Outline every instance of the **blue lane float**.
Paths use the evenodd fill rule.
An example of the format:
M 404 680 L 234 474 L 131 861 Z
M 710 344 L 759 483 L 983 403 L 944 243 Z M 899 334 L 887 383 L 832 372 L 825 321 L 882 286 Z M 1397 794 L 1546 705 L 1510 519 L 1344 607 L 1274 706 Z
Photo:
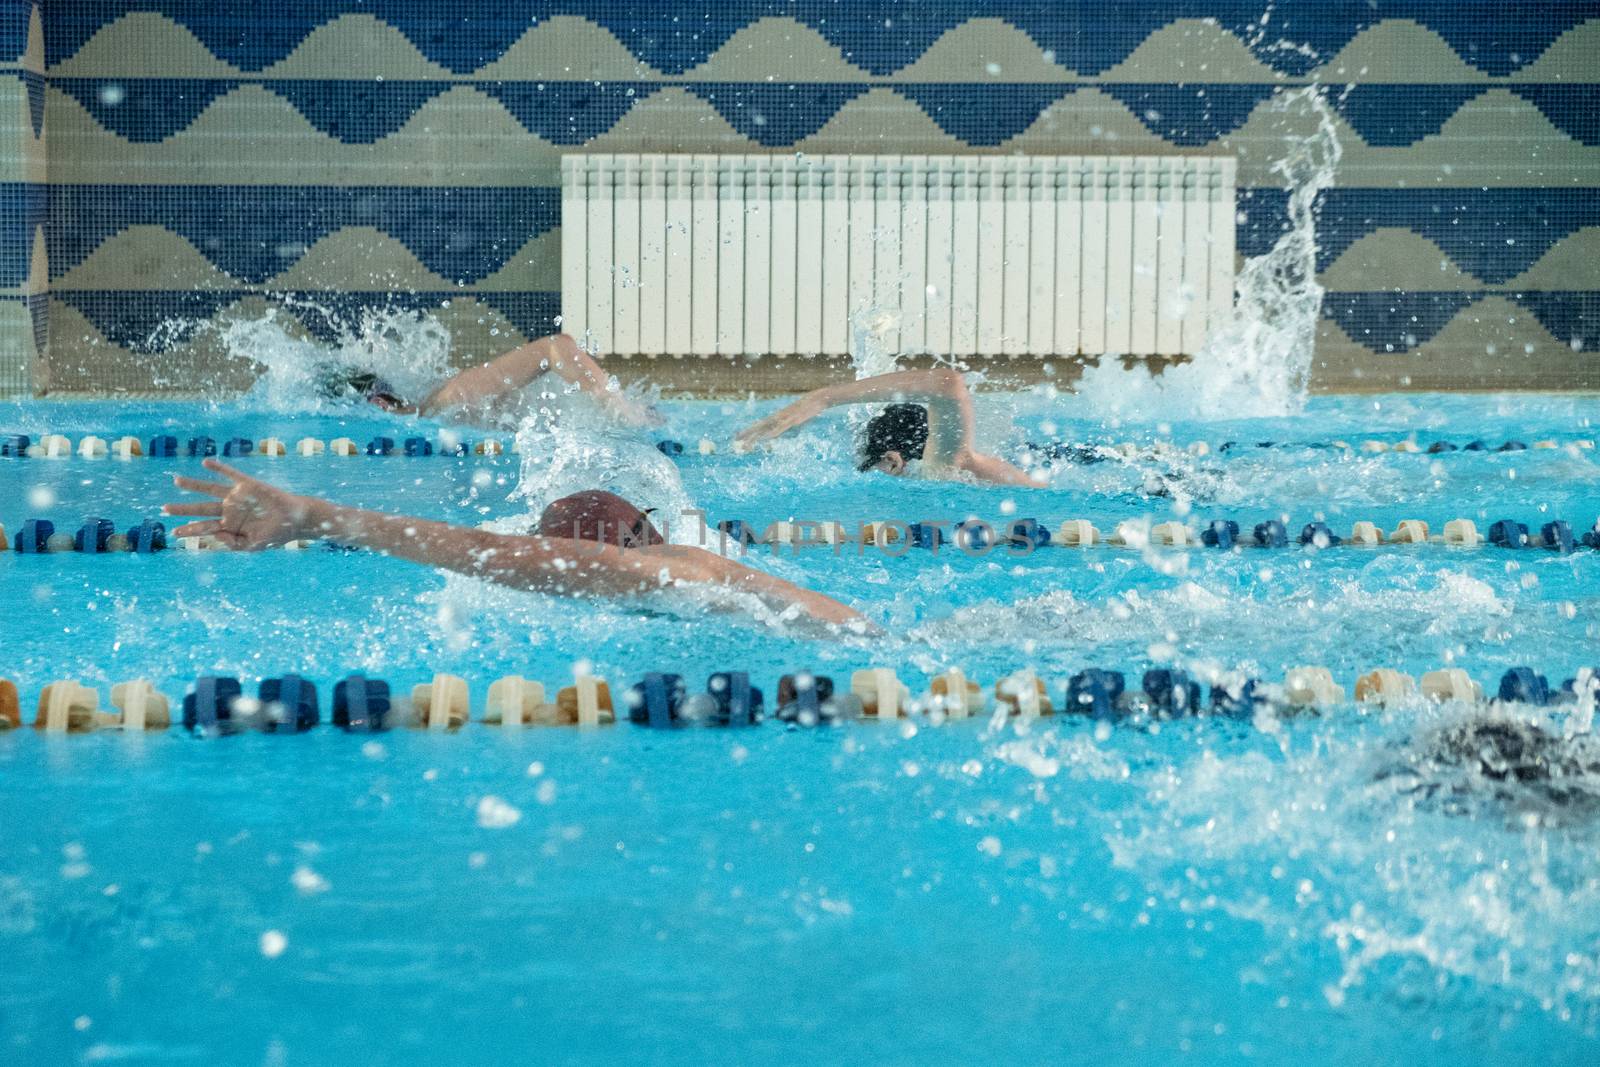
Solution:
M 74 535 L 74 547 L 77 552 L 95 554 L 109 551 L 109 542 L 115 532 L 114 526 L 111 520 L 102 518 L 88 518 Z
M 720 725 L 735 726 L 759 724 L 765 712 L 762 690 L 751 685 L 748 672 L 740 671 L 714 673 L 708 680 L 707 691 L 714 705 L 712 721 Z
M 1542 707 L 1550 704 L 1550 695 L 1548 683 L 1544 676 L 1527 667 L 1515 667 L 1505 672 L 1500 680 L 1498 695 L 1502 702 L 1519 703 Z
M 167 548 L 166 530 L 163 523 L 148 519 L 129 529 L 127 536 L 129 549 L 135 553 L 146 554 L 162 551 Z
M 1487 538 L 1492 546 L 1514 549 L 1521 549 L 1529 544 L 1528 529 L 1525 524 L 1511 520 L 1498 520 L 1490 526 Z
M 175 458 L 178 454 L 178 442 L 176 437 L 172 435 L 157 435 L 150 439 L 147 451 L 148 456 L 154 458 Z
M 684 446 L 681 442 L 669 439 L 657 441 L 655 446 L 662 454 L 671 457 L 681 456 L 685 451 Z
M 852 693 L 837 693 L 832 677 L 808 672 L 782 675 L 777 685 L 775 717 L 787 725 L 807 728 L 812 727 L 836 725 L 862 716 L 861 700 Z
M 189 439 L 187 445 L 186 454 L 191 457 L 214 457 L 217 453 L 216 441 L 208 436 L 200 436 Z
M 822 705 L 834 694 L 832 677 L 803 673 L 798 675 L 788 674 L 781 676 L 778 686 L 776 715 L 781 721 L 793 723 L 806 718 L 805 725 L 817 725 L 822 719 Z
M 0 438 L 0 457 L 19 458 L 26 458 L 32 441 L 31 435 L 8 435 Z
M 357 672 L 341 680 L 334 686 L 331 720 L 334 726 L 350 732 L 375 732 L 387 729 L 391 706 L 391 691 L 387 682 L 369 678 Z
M 394 454 L 395 443 L 392 438 L 381 436 L 370 440 L 365 448 L 366 455 L 385 457 Z
M 1245 679 L 1231 686 L 1212 685 L 1210 705 L 1213 714 L 1233 718 L 1253 718 L 1257 712 L 1269 705 L 1269 698 L 1263 685 L 1257 679 Z
M 1320 522 L 1313 522 L 1305 525 L 1302 529 L 1299 536 L 1299 543 L 1304 546 L 1319 548 L 1337 547 L 1342 543 L 1342 539 L 1330 529 L 1326 523 Z
M 1576 545 L 1570 525 L 1566 521 L 1556 520 L 1543 524 L 1540 531 L 1540 538 L 1544 547 L 1562 554 L 1567 554 L 1576 550 Z
M 960 523 L 955 527 L 954 536 L 957 545 L 975 551 L 989 547 L 994 541 L 994 531 L 990 525 L 979 520 L 967 520 Z M 913 544 L 917 543 L 913 534 Z
M 1070 713 L 1086 715 L 1094 719 L 1115 719 L 1119 713 L 1119 705 L 1125 690 L 1125 678 L 1121 672 L 1096 668 L 1091 668 L 1070 676 L 1068 683 L 1065 710 Z
M 684 681 L 680 674 L 649 673 L 642 681 L 630 687 L 625 696 L 629 720 L 635 724 L 655 729 L 668 729 L 677 725 L 680 717 L 680 708 L 686 696 Z
M 1008 540 L 1015 545 L 1031 545 L 1036 548 L 1049 545 L 1051 541 L 1050 529 L 1034 518 L 1025 518 L 1012 521 L 1008 533 Z
M 226 457 L 236 458 L 250 456 L 255 450 L 254 442 L 245 438 L 234 438 L 229 440 L 223 445 L 222 454 Z
M 226 676 L 203 676 L 196 681 L 192 690 L 184 696 L 182 710 L 182 724 L 185 729 L 209 734 L 230 732 L 234 727 L 234 709 L 243 692 L 238 678 Z
M 24 522 L 13 541 L 14 550 L 18 553 L 29 554 L 42 554 L 50 551 L 49 543 L 55 531 L 54 523 L 47 519 L 29 519 Z
M 265 713 L 264 728 L 270 732 L 296 733 L 314 728 L 321 722 L 318 695 L 315 685 L 299 675 L 290 673 L 281 677 L 264 679 L 259 686 L 259 698 Z
M 1268 548 L 1279 548 L 1288 546 L 1288 537 L 1287 530 L 1283 522 L 1273 519 L 1256 525 L 1252 533 L 1257 546 Z
M 1142 681 L 1142 689 L 1152 710 L 1169 717 L 1180 717 L 1200 714 L 1201 708 L 1201 685 L 1190 678 L 1187 672 L 1173 669 L 1157 668 L 1145 672 Z
M 414 458 L 428 457 L 433 455 L 433 445 L 427 438 L 414 436 L 405 438 L 403 445 L 404 456 Z
M 1234 548 L 1239 537 L 1240 529 L 1238 522 L 1231 520 L 1212 520 L 1201 535 L 1202 544 L 1208 547 L 1223 549 L 1229 549 Z

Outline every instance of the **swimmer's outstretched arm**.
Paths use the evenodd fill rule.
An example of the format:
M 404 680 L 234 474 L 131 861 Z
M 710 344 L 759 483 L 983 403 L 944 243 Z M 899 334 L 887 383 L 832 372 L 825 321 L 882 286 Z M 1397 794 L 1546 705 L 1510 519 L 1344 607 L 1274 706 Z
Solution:
M 1037 487 L 1039 480 L 1000 458 L 979 452 L 974 445 L 976 422 L 971 393 L 961 372 L 948 368 L 901 371 L 820 387 L 738 433 L 735 443 L 750 444 L 774 438 L 812 420 L 830 408 L 854 403 L 877 402 L 905 402 L 926 404 L 929 416 L 929 433 L 922 460 L 932 469 L 955 469 L 986 481 L 1012 485 Z
M 854 610 L 823 595 L 698 548 L 675 546 L 629 549 L 572 539 L 506 535 L 428 520 L 346 507 L 322 499 L 291 494 L 210 458 L 204 466 L 228 479 L 219 483 L 175 475 L 174 482 L 180 488 L 215 499 L 165 505 L 164 514 L 202 518 L 175 529 L 174 536 L 215 536 L 233 550 L 257 550 L 300 539 L 325 538 L 520 588 L 562 595 L 630 596 L 684 584 L 715 585 L 750 593 L 780 613 L 792 608 L 814 621 L 869 630 L 871 625 Z
M 634 426 L 659 426 L 661 418 L 623 393 L 601 367 L 570 335 L 556 334 L 531 341 L 483 365 L 459 372 L 440 386 L 419 404 L 419 413 L 428 416 L 482 418 L 492 404 L 504 395 L 521 389 L 549 371 L 593 397 L 618 420 Z

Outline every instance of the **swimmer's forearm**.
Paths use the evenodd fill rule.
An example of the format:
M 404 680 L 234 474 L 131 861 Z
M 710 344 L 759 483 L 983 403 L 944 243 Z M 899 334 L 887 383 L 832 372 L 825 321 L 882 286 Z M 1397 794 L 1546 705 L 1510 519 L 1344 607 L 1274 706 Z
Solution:
M 524 344 L 482 365 L 458 372 L 430 395 L 420 407 L 424 415 L 459 409 L 470 409 L 527 386 L 548 370 L 586 390 L 593 390 L 596 374 L 601 388 L 605 385 L 605 374 L 569 336 L 555 335 Z
M 562 539 L 509 535 L 412 517 L 352 508 L 309 497 L 303 527 L 304 536 L 319 538 L 524 589 L 560 593 L 586 593 L 608 595 L 636 593 L 660 584 L 660 578 L 614 547 Z
M 971 453 L 960 462 L 961 468 L 981 480 L 995 484 L 1021 487 L 1038 488 L 1047 481 L 1042 475 L 1030 473 L 998 457 L 980 453 Z
M 927 402 L 930 406 L 948 404 L 952 397 L 965 394 L 965 385 L 954 371 L 933 370 L 895 372 L 854 381 L 830 384 L 811 391 L 738 433 L 735 439 L 746 443 L 774 438 L 802 426 L 834 407 L 883 400 Z
M 523 540 L 481 530 L 412 517 L 358 509 L 308 497 L 301 529 L 306 537 L 324 539 L 462 573 L 495 577 L 505 570 L 506 542 Z
M 826 408 L 845 404 L 882 401 L 929 401 L 953 397 L 957 392 L 965 393 L 965 385 L 957 371 L 937 369 L 898 371 L 848 382 L 834 383 L 814 391 L 811 395 L 818 398 Z
M 680 584 L 715 584 L 751 593 L 779 612 L 794 606 L 813 619 L 836 625 L 866 624 L 861 615 L 838 601 L 705 551 L 667 559 L 645 552 L 568 539 L 507 535 L 412 517 L 357 509 L 314 498 L 303 498 L 297 518 L 301 533 L 427 565 L 442 568 L 520 588 L 566 594 L 635 595 Z

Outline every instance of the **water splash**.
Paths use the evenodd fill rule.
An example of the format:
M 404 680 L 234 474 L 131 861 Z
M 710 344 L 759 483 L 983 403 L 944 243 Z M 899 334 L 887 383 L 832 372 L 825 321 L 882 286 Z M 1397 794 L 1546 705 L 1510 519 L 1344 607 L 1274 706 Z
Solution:
M 1293 938 L 1313 931 L 1334 944 L 1344 965 L 1323 991 L 1334 1005 L 1369 981 L 1386 993 L 1397 984 L 1424 998 L 1443 994 L 1447 978 L 1458 977 L 1522 993 L 1564 1019 L 1591 1013 L 1600 997 L 1600 973 L 1591 954 L 1571 950 L 1590 941 L 1600 917 L 1600 889 L 1586 863 L 1596 839 L 1592 819 L 1574 823 L 1537 814 L 1520 786 L 1463 770 L 1442 779 L 1456 803 L 1450 814 L 1441 809 L 1434 794 L 1385 772 L 1394 759 L 1426 752 L 1432 737 L 1482 714 L 1462 707 L 1418 701 L 1363 737 L 1332 729 L 1294 730 L 1281 756 L 1207 746 L 1193 759 L 1135 775 L 1139 831 L 1107 836 L 1119 867 L 1147 872 L 1163 883 L 1181 869 L 1184 885 L 1209 907 L 1246 918 Z
M 1106 358 L 1086 372 L 1076 389 L 1082 401 L 1103 414 L 1130 419 L 1271 417 L 1295 414 L 1304 407 L 1324 289 L 1316 282 L 1315 203 L 1318 194 L 1333 185 L 1342 152 L 1332 112 L 1321 87 L 1310 86 L 1273 97 L 1272 112 L 1294 118 L 1311 117 L 1316 122 L 1313 134 L 1294 133 L 1285 138 L 1286 154 L 1271 166 L 1289 191 L 1288 228 L 1267 254 L 1249 260 L 1237 277 L 1234 311 L 1220 330 L 1214 331 L 1192 361 L 1151 377 L 1141 366 L 1126 371 L 1118 359 Z
M 898 355 L 888 343 L 889 335 L 899 330 L 902 324 L 902 315 L 899 309 L 870 306 L 856 310 L 850 317 L 851 339 L 850 356 L 857 380 L 894 372 L 899 369 Z
M 540 392 L 536 409 L 523 420 L 516 434 L 522 461 L 520 482 L 512 497 L 527 502 L 530 515 L 537 515 L 550 502 L 575 492 L 598 489 L 618 494 L 643 509 L 655 511 L 655 524 L 676 543 L 698 543 L 699 529 L 683 516 L 693 505 L 676 465 L 634 430 L 619 427 L 595 402 L 568 387 Z
M 368 371 L 388 381 L 406 398 L 421 398 L 452 373 L 450 363 L 451 333 L 437 318 L 419 311 L 376 308 L 367 310 L 331 343 L 305 337 L 284 309 L 274 308 L 255 318 L 235 319 L 213 326 L 228 356 L 260 366 L 262 374 L 245 398 L 257 409 L 278 413 L 299 413 L 323 410 L 329 405 L 327 382 L 352 371 Z

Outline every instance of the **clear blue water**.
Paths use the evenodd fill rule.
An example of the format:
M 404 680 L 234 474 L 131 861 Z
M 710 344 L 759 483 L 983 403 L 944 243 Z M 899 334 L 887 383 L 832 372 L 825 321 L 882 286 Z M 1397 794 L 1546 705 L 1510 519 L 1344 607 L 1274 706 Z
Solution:
M 0 1057 L 16 1062 L 454 1062 L 517 1054 L 549 1062 L 1117 1060 L 1187 1057 L 1199 1062 L 1594 1063 L 1600 1026 L 1600 836 L 1590 810 L 1444 768 L 1445 805 L 1382 773 L 1471 712 L 1418 704 L 1382 712 L 1343 707 L 1314 718 L 1252 724 L 1204 720 L 1116 730 L 1062 717 L 1025 729 L 985 721 L 735 732 L 545 731 L 226 738 L 0 735 Z M 1505 667 L 1526 662 L 1559 679 L 1600 659 L 1600 556 L 1429 548 L 1226 554 L 1042 551 L 1020 560 L 930 554 L 761 556 L 759 564 L 861 607 L 889 636 L 830 643 L 723 613 L 560 600 L 488 587 L 392 560 L 334 552 L 0 558 L 0 672 L 32 695 L 59 676 L 99 685 L 145 675 L 175 698 L 198 673 L 302 673 L 323 684 L 360 669 L 404 688 L 442 669 L 485 685 L 507 672 L 561 684 L 580 660 L 618 687 L 655 668 L 701 680 L 714 669 L 745 668 L 769 691 L 784 670 L 895 666 L 914 690 L 950 664 L 985 682 L 1028 662 L 1053 684 L 1082 667 L 1223 666 L 1278 679 L 1289 665 L 1324 663 L 1344 682 L 1379 664 L 1416 673 L 1454 662 L 1490 686 Z M 1281 449 L 1062 468 L 1042 490 L 1004 490 L 855 475 L 842 416 L 758 456 L 696 455 L 769 405 L 665 404 L 688 454 L 642 489 L 760 524 L 784 518 L 1089 518 L 1106 530 L 1122 518 L 1356 521 L 1564 518 L 1585 529 L 1600 515 L 1600 456 L 1575 450 L 1430 456 Z M 1319 398 L 1295 419 L 1115 426 L 1071 400 L 984 401 L 992 438 L 1093 440 L 1561 439 L 1596 436 L 1596 397 Z M 524 456 L 489 460 L 249 459 L 244 466 L 299 491 L 461 522 L 518 521 L 530 504 L 512 498 Z M 0 404 L 0 432 L 371 438 L 400 424 L 198 405 Z M 0 462 L 0 522 L 104 514 L 127 526 L 170 497 L 165 478 L 196 461 L 92 462 Z M 636 477 L 648 443 L 610 443 L 528 466 L 534 498 L 580 477 Z M 1524 713 L 1580 745 L 1587 724 L 1554 709 Z

